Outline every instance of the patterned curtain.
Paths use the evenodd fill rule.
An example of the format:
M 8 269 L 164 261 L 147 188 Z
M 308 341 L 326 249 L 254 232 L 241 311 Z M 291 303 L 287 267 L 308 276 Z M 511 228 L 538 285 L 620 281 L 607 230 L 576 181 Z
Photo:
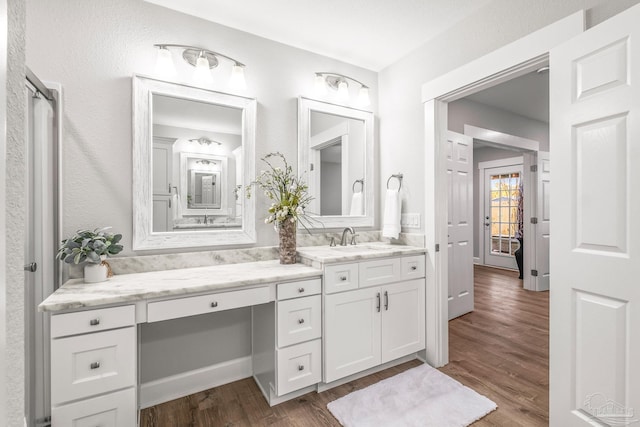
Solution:
M 523 186 L 521 180 L 518 187 L 518 194 L 517 217 L 517 230 L 515 236 L 518 240 L 523 238 L 523 222 L 524 218 L 523 211 Z

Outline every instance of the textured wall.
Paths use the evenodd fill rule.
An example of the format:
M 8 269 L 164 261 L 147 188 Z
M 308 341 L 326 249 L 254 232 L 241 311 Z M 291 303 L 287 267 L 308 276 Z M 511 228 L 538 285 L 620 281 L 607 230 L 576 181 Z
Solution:
M 593 26 L 636 3 L 640 0 L 618 0 L 614 1 L 598 0 L 495 0 L 478 12 L 379 73 L 380 157 L 380 178 L 382 183 L 391 173 L 404 172 L 403 187 L 406 191 L 402 212 L 420 212 L 424 215 L 424 195 L 422 188 L 424 181 L 424 109 L 421 103 L 421 85 L 431 80 L 581 9 L 587 9 L 587 26 Z
M 4 231 L 7 243 L 11 242 L 11 249 L 1 254 L 6 257 L 6 348 L 5 359 L 7 373 L 2 382 L 6 392 L 6 425 L 0 419 L 0 424 L 10 427 L 23 425 L 24 411 L 24 275 L 22 267 L 24 263 L 23 245 L 25 228 L 25 182 L 24 178 L 25 162 L 25 140 L 24 136 L 25 104 L 24 86 L 25 76 L 24 69 L 25 47 L 25 13 L 24 2 L 20 0 L 9 0 L 7 4 L 8 32 L 8 59 L 7 68 L 6 167 L 5 206 L 4 204 L 6 222 Z
M 78 228 L 110 225 L 123 234 L 124 254 L 131 255 L 132 211 L 131 76 L 135 73 L 152 75 L 155 64 L 154 43 L 177 43 L 201 46 L 230 55 L 246 64 L 247 95 L 258 100 L 256 154 L 258 159 L 269 152 L 279 150 L 296 164 L 297 154 L 297 96 L 313 97 L 314 72 L 328 70 L 345 73 L 372 86 L 372 109 L 376 113 L 377 75 L 373 72 L 173 11 L 138 0 L 67 0 L 59 2 L 44 0 L 27 0 L 27 64 L 42 80 L 61 82 L 63 89 L 63 135 L 64 191 L 63 235 L 68 235 Z M 264 224 L 262 213 L 266 211 L 267 201 L 260 193 L 257 208 L 260 217 L 256 219 L 258 246 L 276 245 L 277 236 L 272 227 Z M 228 70 L 214 70 L 215 90 L 227 91 Z M 257 161 L 258 170 L 265 168 Z

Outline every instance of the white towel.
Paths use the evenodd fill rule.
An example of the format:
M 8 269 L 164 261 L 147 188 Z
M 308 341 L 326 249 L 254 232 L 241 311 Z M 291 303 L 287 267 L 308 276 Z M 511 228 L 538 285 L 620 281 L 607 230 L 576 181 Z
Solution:
M 400 192 L 396 189 L 388 189 L 386 193 L 382 235 L 384 237 L 388 237 L 397 239 L 401 230 L 400 219 L 401 221 L 401 207 Z
M 182 218 L 182 210 L 180 197 L 178 194 L 174 194 L 171 201 L 172 203 L 172 209 L 173 219 L 174 221 Z
M 351 202 L 350 213 L 351 216 L 360 216 L 364 215 L 364 210 L 363 201 L 364 201 L 362 192 L 353 193 Z

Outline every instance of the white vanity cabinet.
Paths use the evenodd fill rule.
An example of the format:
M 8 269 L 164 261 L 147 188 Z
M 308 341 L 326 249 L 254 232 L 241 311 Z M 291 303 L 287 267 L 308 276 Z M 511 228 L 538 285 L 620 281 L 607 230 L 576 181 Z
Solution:
M 253 368 L 255 380 L 271 406 L 313 390 L 315 385 L 322 380 L 322 334 L 321 279 L 314 279 L 278 284 L 276 290 L 276 302 L 269 304 L 265 304 L 253 307 L 252 326 Z
M 135 309 L 133 305 L 124 306 L 53 315 L 51 319 L 51 386 L 52 426 L 135 426 L 137 417 L 136 392 L 136 345 Z
M 425 345 L 425 281 L 424 277 L 425 255 L 414 255 L 370 260 L 341 265 L 329 265 L 325 267 L 325 280 L 338 286 L 327 285 L 324 294 L 324 382 L 329 383 L 424 349 Z M 342 288 L 338 285 L 351 279 L 341 280 L 342 276 L 334 271 L 357 271 L 358 281 Z

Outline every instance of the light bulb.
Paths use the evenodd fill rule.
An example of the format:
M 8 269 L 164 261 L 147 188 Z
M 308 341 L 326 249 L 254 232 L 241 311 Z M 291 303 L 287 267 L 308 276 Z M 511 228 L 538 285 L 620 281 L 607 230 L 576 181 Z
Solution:
M 171 53 L 166 47 L 160 47 L 158 50 L 155 70 L 156 74 L 162 77 L 166 78 L 170 78 L 176 76 L 176 70 Z
M 200 84 L 208 84 L 212 83 L 213 79 L 210 70 L 209 62 L 207 58 L 202 54 L 197 58 L 196 63 L 195 69 L 193 77 L 196 82 Z
M 325 78 L 320 74 L 317 74 L 315 78 L 315 92 L 318 96 L 322 96 L 326 95 L 327 91 L 327 87 L 325 82 Z
M 349 97 L 348 86 L 347 82 L 343 80 L 338 85 L 337 94 L 339 99 L 344 101 L 348 99 Z
M 236 64 L 232 67 L 232 71 L 229 84 L 232 89 L 242 90 L 246 89 L 246 83 L 244 73 L 244 66 Z
M 370 101 L 369 90 L 366 86 L 362 86 L 359 91 L 359 94 L 358 103 L 363 106 L 369 106 L 371 102 Z

